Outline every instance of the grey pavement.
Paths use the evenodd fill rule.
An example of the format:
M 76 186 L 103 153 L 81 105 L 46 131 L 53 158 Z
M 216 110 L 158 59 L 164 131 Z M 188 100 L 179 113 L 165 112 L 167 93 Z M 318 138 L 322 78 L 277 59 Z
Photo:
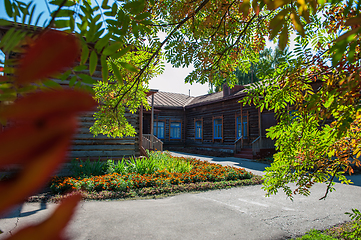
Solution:
M 64 234 L 71 239 L 186 239 L 284 239 L 298 236 L 313 228 L 320 230 L 350 220 L 344 213 L 354 208 L 361 208 L 361 186 L 336 184 L 336 191 L 330 193 L 326 200 L 317 200 L 325 194 L 326 185 L 316 184 L 312 189 L 312 194 L 308 197 L 296 196 L 293 202 L 286 198 L 285 194 L 281 192 L 274 196 L 266 197 L 260 185 L 218 190 L 192 194 L 181 194 L 176 196 L 160 199 L 116 201 L 94 201 L 82 202 L 78 207 L 75 215 Z M 0 235 L 0 240 L 9 235 L 9 231 L 14 232 L 24 226 L 40 221 L 50 214 L 57 204 L 26 203 L 18 207 L 6 217 L 0 219 L 0 230 L 6 233 Z M 202 156 L 195 156 L 198 158 L 227 165 L 239 166 L 244 167 L 256 173 L 261 172 L 266 165 L 248 160 L 233 158 L 217 158 Z M 175 155 L 180 153 L 171 153 Z

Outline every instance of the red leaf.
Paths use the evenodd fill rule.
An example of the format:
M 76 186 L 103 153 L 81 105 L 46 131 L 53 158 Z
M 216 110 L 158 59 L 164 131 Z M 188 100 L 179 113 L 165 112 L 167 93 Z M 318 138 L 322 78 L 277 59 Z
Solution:
M 8 79 L 7 76 L 0 76 L 0 82 L 4 82 L 9 80 Z
M 62 117 L 72 115 L 82 111 L 92 110 L 97 104 L 90 94 L 84 91 L 68 89 L 61 89 L 63 90 L 52 91 L 38 92 L 27 95 L 26 97 L 20 98 L 13 104 L 4 106 L 0 111 L 0 115 L 11 120 L 25 120 L 32 121 L 40 118 L 53 116 L 60 116 Z
M 77 38 L 73 35 L 58 31 L 51 30 L 44 33 L 39 37 L 35 41 L 26 51 L 20 62 L 19 66 L 16 73 L 17 77 L 16 82 L 20 84 L 29 83 L 49 77 L 66 69 L 73 66 L 74 63 L 80 53 L 80 46 Z
M 14 126 L 7 129 L 2 133 L 0 135 L 0 168 L 9 164 L 18 164 L 32 161 L 38 156 L 47 148 L 52 147 L 51 145 L 57 143 L 57 139 L 62 137 L 64 135 L 71 135 L 76 130 L 76 120 L 74 116 L 70 117 L 64 118 L 52 118 L 39 120 L 39 122 L 24 123 L 19 126 Z
M 63 230 L 67 224 L 70 220 L 78 203 L 81 199 L 81 195 L 77 194 L 78 195 L 73 195 L 65 199 L 61 204 L 48 219 L 39 224 L 26 227 L 26 228 L 22 229 L 11 236 L 8 240 L 21 240 L 19 239 L 36 240 L 61 239 L 61 234 Z
M 56 135 L 53 139 L 49 139 L 50 143 L 42 147 L 45 147 L 35 156 L 27 158 L 27 162 L 22 170 L 18 173 L 16 177 L 10 180 L 0 182 L 0 195 L 5 197 L 0 198 L 0 213 L 13 205 L 21 202 L 41 187 L 48 180 L 50 175 L 56 170 L 59 164 L 63 161 L 71 140 L 71 134 Z M 36 134 L 33 138 L 37 138 Z
M 0 195 L 7 198 L 0 198 L 0 212 L 13 204 L 20 202 L 39 188 L 49 177 L 56 169 L 59 164 L 63 161 L 71 140 L 72 135 L 76 129 L 76 114 L 80 111 L 90 110 L 97 104 L 89 93 L 67 89 L 69 90 L 37 92 L 17 100 L 14 104 L 5 106 L 0 111 L 1 116 L 17 121 L 14 126 L 7 129 L 0 135 L 0 167 L 10 164 L 17 164 L 21 163 L 24 168 L 16 177 L 6 182 L 0 182 Z

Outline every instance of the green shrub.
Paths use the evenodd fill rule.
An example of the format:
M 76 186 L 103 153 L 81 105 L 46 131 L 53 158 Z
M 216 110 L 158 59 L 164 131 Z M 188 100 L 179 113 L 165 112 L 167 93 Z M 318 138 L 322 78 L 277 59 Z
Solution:
M 359 210 L 357 209 L 352 209 L 352 213 L 346 212 L 345 214 L 349 215 L 352 221 L 352 226 L 350 231 L 345 231 L 342 235 L 344 238 L 348 240 L 348 239 L 353 240 L 353 239 L 357 240 L 361 239 L 361 214 Z
M 84 162 L 81 160 L 74 160 L 71 162 L 71 166 L 70 170 L 73 177 L 86 177 L 97 176 L 102 175 L 106 173 L 106 165 L 105 163 L 98 160 L 99 161 L 90 162 L 89 158 L 88 160 Z
M 330 236 L 324 234 L 317 230 L 313 229 L 312 229 L 303 236 L 301 238 L 297 238 L 297 239 L 302 240 L 337 240 L 337 239 Z

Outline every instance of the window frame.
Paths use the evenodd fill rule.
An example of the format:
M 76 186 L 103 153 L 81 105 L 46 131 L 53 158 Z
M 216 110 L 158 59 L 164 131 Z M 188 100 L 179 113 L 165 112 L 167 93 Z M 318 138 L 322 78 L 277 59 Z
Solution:
M 169 140 L 182 140 L 182 121 L 180 120 L 169 120 Z M 176 138 L 172 137 L 172 123 L 179 123 L 180 125 L 181 126 L 175 128 L 179 129 L 179 139 L 178 137 Z
M 165 120 L 164 120 L 154 120 L 153 122 L 153 126 L 154 132 L 153 131 L 154 136 L 155 136 L 160 139 L 165 139 L 166 122 Z M 162 122 L 164 124 L 163 127 L 163 137 L 159 137 L 158 134 L 158 127 L 159 129 L 158 124 L 160 122 Z M 156 126 L 154 126 L 155 122 L 156 124 Z
M 194 136 L 195 140 L 199 140 L 203 141 L 203 118 L 199 118 L 201 119 L 194 119 L 194 126 L 195 134 Z M 197 137 L 197 122 L 200 122 L 201 126 L 200 125 L 200 130 L 201 132 L 200 137 Z
M 235 140 L 236 140 L 240 139 L 243 135 L 242 126 L 242 114 L 235 114 Z M 240 136 L 238 136 L 239 131 L 240 129 Z M 240 119 L 240 122 L 237 120 Z
M 213 127 L 212 130 L 212 138 L 213 142 L 216 140 L 221 140 L 223 143 L 223 125 L 224 127 L 223 120 L 223 115 L 221 116 L 217 116 L 212 118 Z M 215 126 L 216 128 L 215 121 L 217 120 L 221 120 L 221 124 L 217 124 L 217 126 L 221 125 L 220 131 L 221 129 L 221 137 L 215 137 Z

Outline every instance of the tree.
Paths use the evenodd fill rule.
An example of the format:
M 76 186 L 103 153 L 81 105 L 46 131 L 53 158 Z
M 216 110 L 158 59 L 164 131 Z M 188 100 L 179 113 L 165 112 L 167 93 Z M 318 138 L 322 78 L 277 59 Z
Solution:
M 326 4 L 322 11 L 323 16 L 317 15 L 312 16 L 312 23 L 305 26 L 304 37 L 298 36 L 291 67 L 282 64 L 277 68 L 277 72 L 272 79 L 267 81 L 263 84 L 256 84 L 244 102 L 255 103 L 258 107 L 273 110 L 277 113 L 279 123 L 268 130 L 268 136 L 276 140 L 276 145 L 278 152 L 274 156 L 274 163 L 266 170 L 264 189 L 270 194 L 276 193 L 281 187 L 289 197 L 297 193 L 308 195 L 313 184 L 319 182 L 328 182 L 326 193 L 321 199 L 326 198 L 329 191 L 332 191 L 335 177 L 345 183 L 349 183 L 344 174 L 353 172 L 353 167 L 360 167 L 361 143 L 360 126 L 360 92 L 361 88 L 360 81 L 360 17 L 359 12 L 360 2 L 356 5 Z M 287 184 L 294 181 L 297 187 L 293 191 Z
M 61 55 L 61 42 L 45 41 L 44 46 L 50 47 L 47 54 L 41 55 L 41 64 L 34 64 L 33 57 L 24 65 L 21 60 L 5 59 L 3 71 L 9 75 L 1 77 L 1 109 L 15 109 L 19 97 L 36 96 L 41 93 L 28 94 L 39 89 L 59 88 L 50 78 L 70 79 L 71 86 L 91 90 L 87 84 L 96 84 L 95 80 L 82 73 L 87 69 L 93 75 L 100 59 L 103 82 L 95 87 L 96 99 L 102 103 L 96 116 L 99 124 L 94 126 L 93 132 L 120 136 L 130 130 L 121 116 L 127 106 L 133 112 L 145 99 L 146 83 L 161 70 L 163 58 L 177 67 L 193 65 L 195 69 L 184 81 L 189 82 L 211 83 L 217 85 L 225 80 L 231 85 L 236 83 L 236 77 L 232 73 L 238 65 L 246 60 L 257 62 L 259 52 L 264 48 L 266 35 L 272 40 L 277 40 L 281 51 L 288 45 L 290 33 L 296 33 L 298 46 L 295 50 L 293 60 L 288 63 L 282 61 L 264 84 L 256 84 L 249 89 L 248 103 L 253 103 L 262 109 L 273 109 L 278 115 L 281 123 L 269 130 L 269 136 L 275 138 L 279 152 L 275 156 L 275 162 L 268 170 L 265 180 L 265 188 L 270 193 L 276 193 L 278 188 L 283 188 L 290 197 L 293 193 L 287 186 L 287 182 L 296 182 L 298 186 L 295 192 L 307 194 L 313 183 L 327 181 L 331 184 L 335 176 L 346 182 L 342 174 L 346 171 L 352 172 L 351 163 L 360 164 L 357 159 L 349 160 L 354 156 L 359 157 L 361 153 L 359 130 L 360 115 L 360 31 L 360 2 L 325 1 L 262 0 L 244 1 L 212 0 L 178 1 L 131 0 L 117 1 L 109 5 L 107 0 L 93 7 L 86 1 L 55 0 L 50 3 L 57 7 L 51 14 L 51 19 L 38 31 L 27 31 L 29 23 L 37 25 L 40 18 L 34 15 L 35 3 L 26 4 L 16 0 L 4 0 L 7 15 L 20 25 L 15 25 L 1 18 L 0 25 L 9 27 L 9 31 L 1 38 L 0 47 L 6 52 L 23 51 L 22 45 L 30 46 L 25 55 L 49 32 L 54 33 L 54 29 L 60 29 L 68 39 L 77 39 L 65 49 L 81 49 L 80 64 L 64 72 L 65 68 L 74 65 L 74 60 Z M 61 160 L 66 148 L 66 141 L 48 141 L 45 137 L 36 147 L 33 155 L 23 154 L 17 162 L 24 162 L 33 156 L 30 166 L 35 170 L 39 160 L 50 159 L 54 156 L 56 160 L 46 168 L 48 174 Z M 31 126 L 60 134 L 54 117 L 67 112 L 60 103 L 49 115 L 41 113 L 37 118 L 27 119 Z M 2 135 L 1 140 L 5 143 L 13 135 L 12 141 L 23 139 L 20 130 Z M 1 153 L 10 155 L 6 163 L 1 157 L 3 167 L 15 160 L 17 155 L 0 145 Z M 54 142 L 54 155 L 47 155 L 46 145 Z M 28 184 L 22 177 L 16 188 L 9 188 L 13 192 Z M 32 149 L 27 146 L 32 136 L 30 132 L 21 148 L 27 150 Z M 1 111 L 2 122 L 13 117 L 10 113 Z M 319 89 L 312 89 L 312 84 L 317 80 L 323 83 Z M 20 70 L 27 66 L 23 76 L 24 82 L 19 82 Z M 165 32 L 167 36 L 163 41 L 158 38 L 158 32 Z M 51 99 L 46 93 L 40 100 L 41 104 Z M 77 92 L 68 99 L 74 100 L 78 96 L 86 97 Z M 63 57 L 54 60 L 53 50 Z M 290 117 L 289 107 L 298 110 Z M 70 125 L 68 130 L 74 130 L 73 121 L 67 121 Z M 83 108 L 87 109 L 93 104 L 90 100 Z M 30 187 L 40 186 L 42 178 Z M 40 102 L 29 102 L 33 108 Z M 58 90 L 61 97 L 67 94 Z M 55 139 L 63 138 L 49 134 Z M 23 104 L 18 109 L 27 109 Z M 109 79 L 109 68 L 113 76 Z M 26 170 L 22 176 L 29 176 Z M 74 120 L 74 112 L 69 115 Z
M 258 62 L 246 61 L 239 65 L 234 72 L 237 78 L 237 85 L 244 85 L 260 81 L 267 78 L 267 76 L 273 72 L 281 62 L 288 62 L 287 55 L 287 50 L 283 51 L 277 48 L 273 51 L 272 48 L 266 48 L 259 53 L 259 58 Z
M 284 52 L 277 48 L 274 50 L 271 48 L 265 48 L 264 50 L 260 51 L 258 56 L 258 60 L 255 62 L 248 60 L 246 60 L 239 64 L 233 73 L 236 77 L 236 81 L 235 84 L 240 85 L 245 85 L 261 81 L 263 79 L 267 79 L 268 75 L 272 74 L 280 63 L 288 63 L 288 56 L 287 48 Z M 216 85 L 210 84 L 211 89 L 210 93 L 212 93 L 214 87 L 214 92 L 219 92 L 223 90 L 223 86 L 226 82 L 226 78 L 220 85 Z

